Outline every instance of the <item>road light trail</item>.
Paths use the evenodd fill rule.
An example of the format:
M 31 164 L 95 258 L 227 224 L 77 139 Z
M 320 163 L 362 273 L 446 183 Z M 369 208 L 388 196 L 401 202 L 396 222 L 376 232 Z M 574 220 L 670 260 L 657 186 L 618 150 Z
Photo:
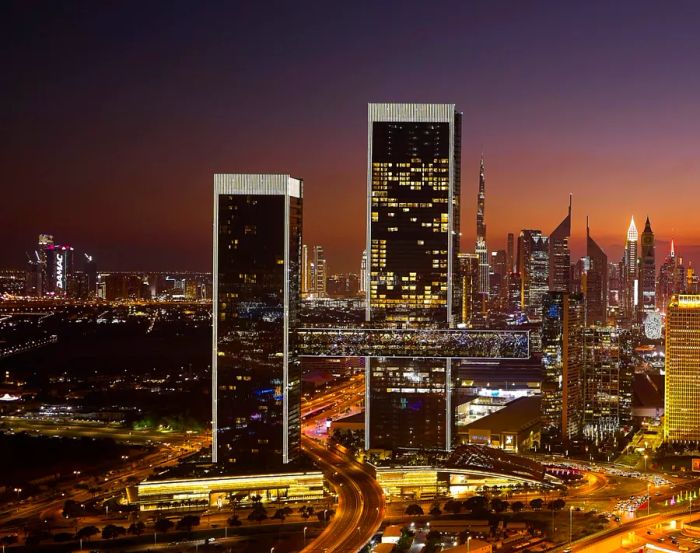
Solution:
M 311 543 L 303 549 L 301 553 L 356 553 L 370 540 L 380 527 L 385 514 L 385 506 L 383 492 L 373 476 L 357 461 L 337 448 L 330 448 L 319 440 L 310 436 L 306 432 L 312 430 L 318 417 L 338 416 L 347 405 L 348 401 L 336 403 L 329 411 L 305 421 L 302 439 L 302 448 L 321 469 L 338 496 L 338 506 L 337 511 L 321 534 Z M 319 405 L 337 397 L 337 391 L 333 390 L 310 401 L 304 410 L 308 414 Z M 362 388 L 362 383 L 358 382 L 349 387 L 353 392 Z M 362 394 L 358 393 L 355 400 L 361 400 Z

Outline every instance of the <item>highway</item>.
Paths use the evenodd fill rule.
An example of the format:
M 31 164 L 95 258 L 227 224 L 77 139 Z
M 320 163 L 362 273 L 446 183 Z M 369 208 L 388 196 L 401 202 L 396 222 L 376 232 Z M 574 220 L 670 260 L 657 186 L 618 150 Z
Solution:
M 385 516 L 385 504 L 382 490 L 374 478 L 364 466 L 337 448 L 329 448 L 323 440 L 312 435 L 320 419 L 337 418 L 350 406 L 362 400 L 363 381 L 356 377 L 343 390 L 340 396 L 338 388 L 317 396 L 304 405 L 303 414 L 307 414 L 327 404 L 329 409 L 316 416 L 308 417 L 303 424 L 302 447 L 324 473 L 338 497 L 337 511 L 321 534 L 311 543 L 300 553 L 357 553 L 377 532 Z

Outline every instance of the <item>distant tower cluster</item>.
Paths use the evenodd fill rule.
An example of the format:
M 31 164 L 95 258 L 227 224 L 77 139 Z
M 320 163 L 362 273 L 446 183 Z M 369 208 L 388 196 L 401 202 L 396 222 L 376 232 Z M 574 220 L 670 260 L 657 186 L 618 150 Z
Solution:
M 39 234 L 37 248 L 28 256 L 27 269 L 25 279 L 25 293 L 30 296 L 41 297 L 45 296 L 50 297 L 88 298 L 95 296 L 97 288 L 97 270 L 96 263 L 92 257 L 86 254 L 76 259 L 74 248 L 68 245 L 55 243 L 53 236 L 48 234 Z
M 307 245 L 302 245 L 301 276 L 301 289 L 302 297 L 307 298 L 324 298 L 328 296 L 328 291 L 327 287 L 328 279 L 327 263 L 322 246 L 318 245 L 313 246 L 310 253 Z

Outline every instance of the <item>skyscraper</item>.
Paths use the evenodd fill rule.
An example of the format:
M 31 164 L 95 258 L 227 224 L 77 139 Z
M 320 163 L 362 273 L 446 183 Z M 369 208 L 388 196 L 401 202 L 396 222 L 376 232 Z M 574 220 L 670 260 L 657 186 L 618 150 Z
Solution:
M 666 314 L 668 305 L 671 300 L 672 296 L 684 293 L 687 282 L 687 278 L 681 257 L 676 255 L 674 241 L 672 240 L 669 254 L 660 268 L 657 286 L 657 307 Z
M 514 233 L 508 233 L 507 238 L 507 269 L 508 273 L 512 273 L 516 271 L 515 261 L 514 238 Z
M 367 242 L 369 281 L 367 293 L 366 319 L 376 325 L 419 328 L 446 328 L 453 325 L 456 314 L 455 298 L 458 270 L 461 115 L 452 104 L 370 104 L 368 111 L 368 207 Z M 447 392 L 450 375 L 449 361 L 382 358 L 365 361 L 369 390 L 369 400 L 366 406 L 366 423 L 372 441 L 366 447 L 391 448 L 404 446 L 447 447 Z
M 300 295 L 300 276 L 302 209 L 302 181 L 285 175 L 245 174 L 216 174 L 214 178 L 213 339 L 212 381 L 213 432 L 212 457 L 214 462 L 226 463 L 244 470 L 267 470 L 292 461 L 300 454 L 300 394 L 301 370 L 296 355 L 296 337 L 290 330 L 296 320 Z
M 368 276 L 367 263 L 367 250 L 363 250 L 361 261 L 359 279 L 359 294 L 365 294 L 367 289 L 367 280 Z
M 74 270 L 74 248 L 67 245 L 52 244 L 47 244 L 44 250 L 46 258 L 46 269 L 47 283 L 44 291 L 56 296 L 65 296 L 67 293 L 70 276 Z
M 570 194 L 568 211 L 567 215 L 557 227 L 549 236 L 549 267 L 548 271 L 549 287 L 549 291 L 564 291 L 568 292 L 570 289 L 570 257 L 569 240 L 571 232 L 571 217 L 572 197 Z
M 544 372 L 542 412 L 544 428 L 558 429 L 563 440 L 569 441 L 577 437 L 582 428 L 583 391 L 582 387 L 583 323 L 583 298 L 579 295 L 572 295 L 563 291 L 546 292 L 542 301 L 542 359 Z
M 458 254 L 460 289 L 460 314 L 458 323 L 470 326 L 474 320 L 478 319 L 481 312 L 481 297 L 478 291 L 479 265 L 479 259 L 476 254 L 464 253 Z
M 327 264 L 323 248 L 322 246 L 318 245 L 313 247 L 313 258 L 311 276 L 311 293 L 318 298 L 323 298 L 327 297 Z
M 590 234 L 590 230 L 587 219 L 587 269 L 584 276 L 585 284 L 584 289 L 586 308 L 586 325 L 600 324 L 603 325 L 607 322 L 607 301 L 608 265 L 607 257 L 603 251 L 593 239 Z
M 655 311 L 656 307 L 656 275 L 655 252 L 655 243 L 654 234 L 651 228 L 649 218 L 647 217 L 644 230 L 641 236 L 640 285 L 640 296 L 639 303 L 641 310 L 645 313 L 649 313 Z
M 518 243 L 518 270 L 520 275 L 521 295 L 521 308 L 532 320 L 540 320 L 542 315 L 542 297 L 548 290 L 549 253 L 548 238 L 542 234 L 540 230 L 525 229 L 521 231 Z
M 484 159 L 482 154 L 480 161 L 479 186 L 477 201 L 476 228 L 476 239 L 475 252 L 479 259 L 479 268 L 478 291 L 481 297 L 481 310 L 484 315 L 488 309 L 488 303 L 490 291 L 489 272 L 490 272 L 489 265 L 488 250 L 486 240 L 485 207 L 485 176 Z
M 614 327 L 590 326 L 585 329 L 584 348 L 584 423 L 586 436 L 592 439 L 600 439 L 618 432 L 623 422 L 631 422 L 631 396 L 632 374 L 625 376 L 621 367 L 619 330 Z
M 665 385 L 665 401 L 664 436 L 667 441 L 674 442 L 700 441 L 700 364 L 700 295 L 677 295 L 672 298 L 668 308 L 666 320 Z
M 301 293 L 304 298 L 308 296 L 310 292 L 311 286 L 311 264 L 309 256 L 308 247 L 305 243 L 302 246 L 301 271 Z
M 453 317 L 453 288 L 457 269 L 456 260 L 459 232 L 459 172 L 461 116 L 452 104 L 369 104 L 368 205 L 367 246 L 370 273 L 366 319 L 410 326 L 425 323 L 450 324 Z
M 623 269 L 622 275 L 623 289 L 623 304 L 622 314 L 624 319 L 631 320 L 635 317 L 638 300 L 639 279 L 638 266 L 638 233 L 633 216 L 627 231 L 623 261 Z

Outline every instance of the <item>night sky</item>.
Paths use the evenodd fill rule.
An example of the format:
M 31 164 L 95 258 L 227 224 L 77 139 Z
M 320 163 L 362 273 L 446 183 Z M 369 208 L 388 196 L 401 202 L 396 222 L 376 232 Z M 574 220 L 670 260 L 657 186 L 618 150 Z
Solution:
M 464 113 L 462 173 L 462 250 L 473 250 L 479 155 L 483 147 L 487 165 L 487 220 L 489 249 L 503 248 L 507 232 L 540 227 L 547 235 L 565 215 L 569 191 L 574 194 L 574 256 L 581 256 L 586 214 L 590 216 L 592 232 L 612 260 L 618 261 L 631 214 L 641 230 L 647 213 L 658 238 L 657 265 L 674 237 L 679 252 L 700 259 L 700 2 L 417 2 L 106 2 L 22 2 L 0 3 L 0 238 L 0 267 L 21 267 L 39 232 L 53 233 L 57 240 L 93 254 L 102 269 L 209 270 L 211 258 L 212 188 L 213 172 L 286 172 L 305 179 L 305 243 L 326 246 L 330 272 L 358 270 L 364 235 L 366 172 L 366 104 L 371 101 L 454 102 Z

